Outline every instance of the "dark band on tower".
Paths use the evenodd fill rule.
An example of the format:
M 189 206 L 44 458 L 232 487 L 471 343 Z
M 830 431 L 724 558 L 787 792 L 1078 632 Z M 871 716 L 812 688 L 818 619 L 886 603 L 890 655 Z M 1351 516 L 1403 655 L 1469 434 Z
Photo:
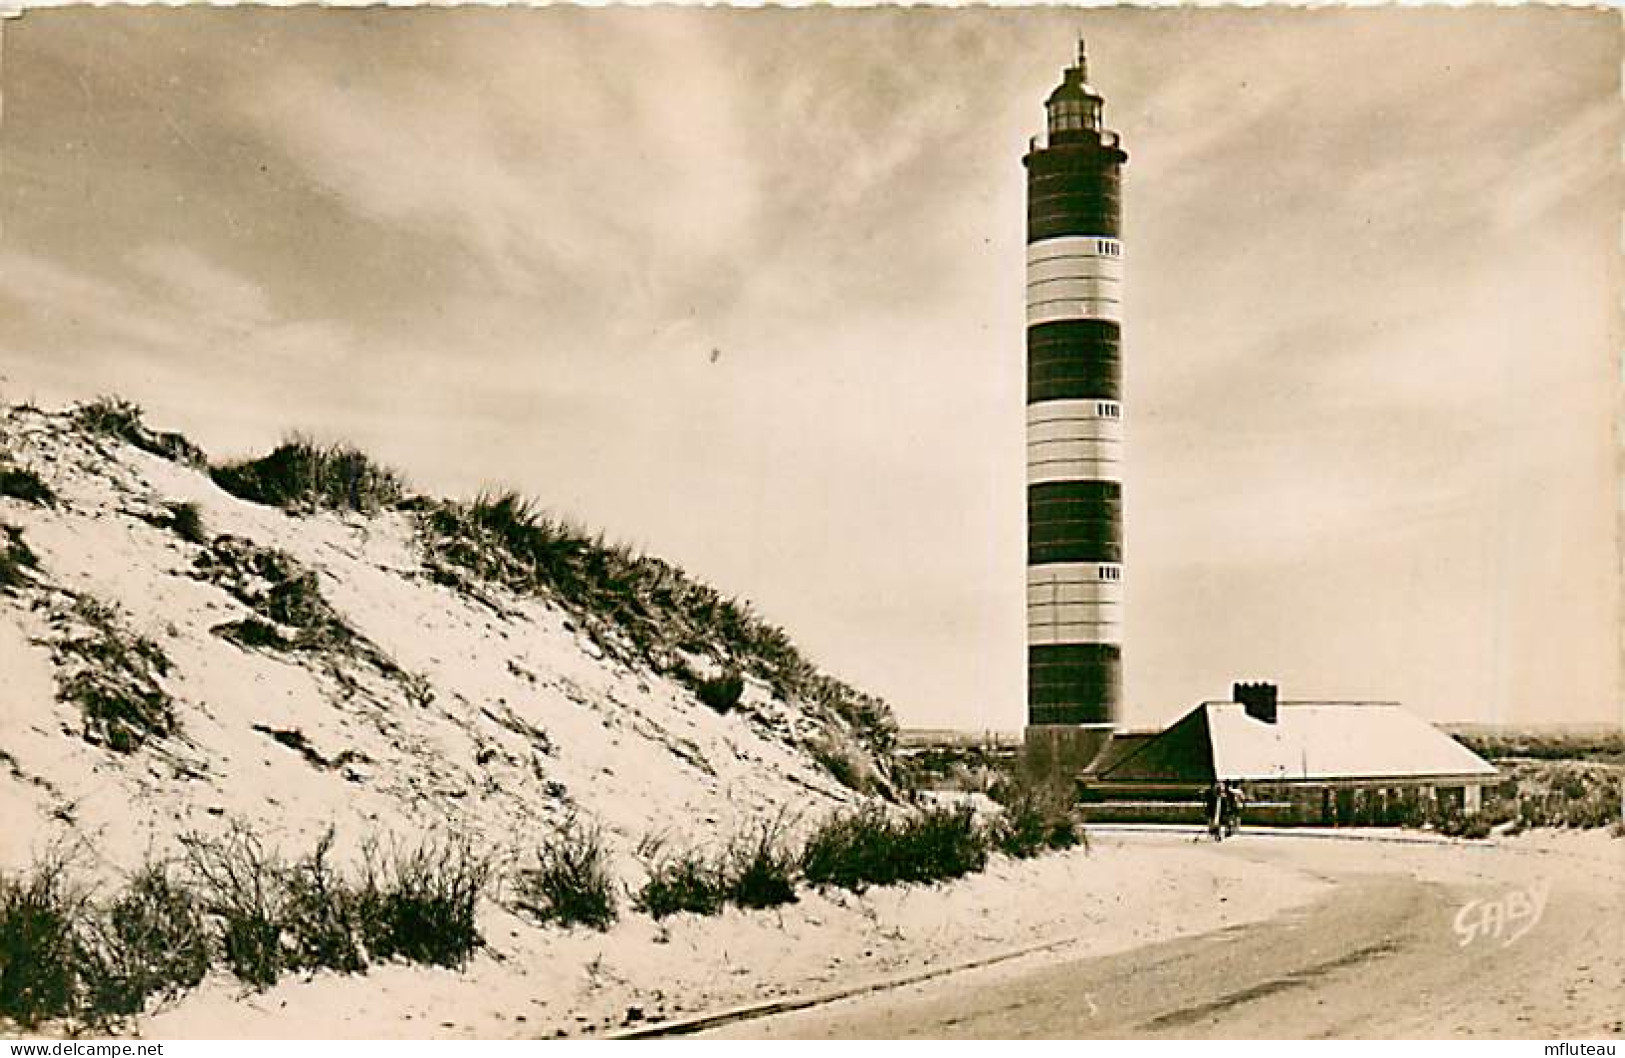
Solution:
M 1121 684 L 1123 561 L 1122 519 L 1121 292 L 1123 248 L 1120 238 L 1120 173 L 1127 156 L 1116 133 L 1103 128 L 1103 99 L 1087 82 L 1087 64 L 1080 41 L 1078 59 L 1046 102 L 1047 136 L 1034 142 L 1024 161 L 1028 172 L 1027 274 L 1027 608 L 1029 743 L 1035 728 L 1064 728 L 1099 747 L 1117 721 Z

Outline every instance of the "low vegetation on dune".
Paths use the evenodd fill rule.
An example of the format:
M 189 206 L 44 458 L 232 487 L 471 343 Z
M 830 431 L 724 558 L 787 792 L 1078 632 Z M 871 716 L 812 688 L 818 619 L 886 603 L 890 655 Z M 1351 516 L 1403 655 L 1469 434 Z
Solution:
M 171 669 L 168 657 L 156 642 L 131 630 L 126 615 L 113 606 L 86 595 L 72 595 L 54 604 L 49 619 L 54 633 L 48 642 L 56 662 L 59 699 L 77 705 L 83 717 L 82 734 L 86 740 L 121 753 L 133 752 L 151 739 L 168 737 L 178 729 L 175 704 L 162 682 Z
M 712 855 L 696 848 L 670 849 L 662 839 L 647 839 L 639 851 L 647 872 L 647 879 L 634 895 L 634 907 L 658 920 L 677 913 L 713 915 L 730 905 L 744 909 L 771 908 L 796 902 L 800 858 L 786 838 L 783 818 L 762 821 L 753 831 L 739 836 Z
M 201 469 L 237 497 L 302 514 L 320 510 L 389 515 L 414 541 L 422 563 L 406 575 L 437 582 L 506 614 L 517 595 L 541 598 L 565 611 L 565 625 L 646 686 L 648 673 L 660 673 L 693 695 L 692 709 L 742 718 L 755 735 L 775 739 L 853 790 L 878 795 L 806 832 L 780 814 L 700 845 L 644 844 L 630 877 L 605 829 L 581 816 L 522 849 L 475 849 L 464 839 L 435 835 L 409 844 L 364 844 L 343 858 L 331 831 L 298 855 L 285 856 L 245 820 L 209 835 L 190 832 L 117 883 L 87 884 L 88 863 L 52 853 L 21 874 L 0 874 L 0 1017 L 30 1027 L 50 1020 L 70 1030 L 113 1026 L 193 987 L 209 973 L 228 973 L 252 989 L 268 988 L 289 973 L 365 973 L 386 960 L 459 967 L 483 946 L 477 917 L 493 900 L 547 927 L 610 928 L 626 913 L 655 917 L 780 907 L 803 898 L 809 886 L 850 889 L 951 880 L 982 870 L 994 853 L 1023 857 L 1076 840 L 1068 808 L 1036 795 L 1011 793 L 1002 810 L 979 813 L 967 805 L 901 805 L 894 773 L 895 724 L 885 704 L 816 669 L 782 630 L 676 567 L 543 513 L 535 503 L 509 491 L 464 503 L 408 497 L 401 478 L 351 447 L 291 439 L 264 457 L 208 467 L 202 451 L 179 435 L 152 431 L 134 404 L 108 398 L 74 409 L 71 426 L 91 436 L 73 451 L 46 450 L 48 467 L 88 468 L 123 444 Z M 324 591 L 341 567 L 305 565 L 290 552 L 206 525 L 200 503 L 145 497 L 118 509 L 174 539 L 154 541 L 177 573 L 208 585 L 205 628 L 245 651 L 272 652 L 352 691 L 396 684 L 418 706 L 433 700 L 429 681 L 404 670 L 330 602 Z M 163 611 L 132 613 L 52 580 L 63 550 L 44 551 L 46 571 L 16 526 L 0 521 L 0 594 L 30 614 L 32 641 L 49 651 L 62 717 L 74 707 L 83 739 L 122 755 L 182 734 L 175 695 L 199 693 L 170 668 L 169 643 L 141 634 L 144 619 L 164 628 Z M 15 518 L 55 519 L 19 506 L 59 504 L 41 477 L 0 457 L 0 487 Z M 326 770 L 365 757 L 321 754 L 292 716 L 281 724 L 250 727 Z M 554 752 L 544 731 L 525 725 L 542 753 Z M 211 522 L 230 523 L 230 510 L 211 508 Z M 113 476 L 119 489 L 143 475 Z M 149 460 L 145 480 L 164 480 Z
M 74 420 L 90 432 L 128 443 L 140 449 L 178 463 L 201 468 L 208 464 L 204 450 L 180 433 L 153 430 L 145 425 L 143 409 L 137 404 L 115 397 L 106 396 L 74 408 Z
M 1625 766 L 1581 761 L 1529 761 L 1502 766 L 1508 778 L 1486 798 L 1481 819 L 1490 825 L 1511 824 L 1512 828 L 1555 827 L 1582 829 L 1612 827 L 1619 831 L 1625 821 Z
M 20 588 L 28 584 L 33 571 L 38 568 L 38 558 L 26 544 L 22 529 L 0 522 L 0 590 Z
M 657 920 L 679 913 L 710 915 L 720 912 L 727 902 L 728 885 L 725 864 L 697 849 L 668 850 L 662 842 L 650 842 L 641 850 L 648 874 L 647 880 L 634 896 L 634 906 Z
M 4 452 L 0 450 L 0 497 L 16 499 L 29 504 L 46 507 L 54 506 L 56 500 L 55 493 L 35 471 L 30 468 L 14 464 Z
M 829 819 L 809 837 L 800 857 L 800 866 L 809 883 L 857 891 L 874 886 L 953 879 L 981 870 L 987 862 L 991 834 L 979 825 L 970 806 L 932 806 L 919 811 L 895 812 L 880 806 L 867 807 Z
M 94 900 L 92 890 L 78 879 L 75 857 L 56 849 L 37 862 L 30 871 L 19 877 L 0 876 L 0 1014 L 28 1028 L 48 1020 L 65 1020 L 101 1030 L 143 1010 L 152 1000 L 172 998 L 197 985 L 208 970 L 209 960 L 203 912 L 195 893 L 175 877 L 169 864 L 153 862 L 141 866 L 120 889 L 103 901 Z
M 151 860 L 140 868 L 91 921 L 97 965 L 90 1002 L 91 1009 L 120 1018 L 140 1013 L 152 998 L 173 999 L 201 982 L 208 970 L 210 958 L 207 928 L 203 905 L 197 894 L 179 877 L 172 863 Z
M 1071 799 L 1062 786 L 1006 777 L 995 786 L 995 797 L 1003 811 L 983 822 L 966 805 L 935 805 L 911 811 L 900 811 L 873 804 L 826 820 L 807 840 L 799 860 L 803 875 L 809 883 L 859 891 L 870 886 L 943 881 L 982 870 L 994 850 L 1018 860 L 1088 844 Z
M 55 851 L 37 862 L 28 873 L 19 877 L 0 876 L 0 1014 L 28 1028 L 47 1020 L 91 1013 L 95 960 L 90 957 L 94 940 L 89 925 L 89 895 L 76 881 L 65 858 Z
M 991 796 L 1005 809 L 994 832 L 994 847 L 1013 858 L 1029 858 L 1045 851 L 1056 851 L 1087 844 L 1087 834 L 1078 822 L 1073 794 L 1070 785 L 1056 782 L 1005 779 L 992 785 Z
M 210 631 L 244 649 L 311 654 L 320 658 L 330 673 L 344 678 L 343 665 L 362 664 L 398 685 L 407 700 L 422 706 L 433 696 L 427 681 L 420 675 L 405 671 L 383 650 L 347 622 L 322 593 L 319 575 L 287 554 L 237 536 L 222 535 L 212 539 L 194 561 L 194 576 L 219 586 L 251 611 L 251 616 L 215 625 Z
M 515 885 L 518 908 L 542 923 L 556 923 L 563 926 L 581 925 L 600 930 L 608 928 L 618 917 L 616 885 L 608 849 L 601 830 L 572 817 L 537 849 L 534 865 L 518 871 Z
M 199 505 L 194 502 L 173 502 L 165 505 L 167 519 L 163 527 L 172 531 L 181 539 L 191 544 L 204 545 L 209 542 L 209 535 L 204 525 Z
M 739 704 L 745 687 L 742 675 L 736 670 L 731 669 L 717 676 L 709 678 L 699 677 L 688 674 L 686 680 L 694 691 L 701 702 L 719 713 L 726 714 Z
M 349 650 L 360 638 L 323 596 L 317 574 L 283 552 L 256 544 L 244 538 L 224 535 L 212 541 L 194 562 L 194 576 L 219 586 L 253 612 L 254 617 L 220 625 L 213 632 L 246 647 L 325 652 Z
M 195 986 L 215 967 L 254 989 L 268 988 L 289 973 L 323 970 L 353 975 L 390 960 L 458 968 L 484 945 L 476 918 L 482 900 L 504 897 L 514 909 L 545 925 L 606 930 L 621 917 L 621 887 L 601 828 L 573 817 L 544 840 L 528 859 L 475 848 L 467 838 L 431 834 L 411 844 L 364 843 L 348 868 L 339 865 L 331 827 L 306 853 L 290 860 L 240 821 L 213 835 L 184 834 L 174 857 L 150 859 L 110 892 L 99 893 L 81 878 L 88 851 L 71 856 L 54 849 L 21 875 L 0 875 L 0 1016 L 30 1028 L 46 1021 L 107 1029 Z M 710 854 L 647 840 L 639 850 L 648 874 L 641 887 L 630 893 L 632 908 L 657 920 L 679 913 L 713 915 L 728 907 L 762 910 L 796 902 L 801 884 L 861 892 L 869 887 L 952 880 L 984 869 L 994 849 L 1022 857 L 1082 840 L 1056 841 L 1052 820 L 1039 829 L 1012 811 L 985 822 L 968 806 L 935 805 L 910 810 L 876 804 L 827 819 L 798 846 L 790 843 L 783 817 L 763 821 Z
M 1612 829 L 1616 836 L 1625 836 L 1625 730 L 1613 726 L 1516 728 L 1465 725 L 1450 732 L 1453 738 L 1479 755 L 1496 762 L 1503 776 L 1502 783 L 1486 789 L 1481 813 L 1468 817 L 1449 808 L 1420 811 L 1406 822 L 1462 836 L 1487 836 L 1491 831 L 1516 832 L 1528 828 Z
M 782 819 L 772 819 L 737 837 L 712 856 L 695 849 L 669 850 L 661 840 L 647 839 L 638 850 L 647 870 L 647 881 L 631 895 L 632 906 L 658 920 L 677 913 L 715 914 L 730 905 L 744 909 L 764 909 L 796 902 L 797 856 L 787 841 Z M 571 820 L 538 850 L 536 866 L 519 870 L 515 885 L 519 909 L 542 922 L 604 930 L 620 918 L 620 900 L 601 830 Z
M 641 662 L 686 682 L 709 706 L 725 713 L 738 703 L 745 675 L 761 679 L 780 699 L 797 700 L 845 723 L 875 759 L 885 760 L 895 746 L 896 724 L 884 702 L 819 671 L 798 649 L 783 630 L 757 617 L 747 604 L 728 598 L 662 559 L 641 554 L 543 513 L 537 505 L 514 492 L 483 496 L 472 503 L 418 501 L 420 530 L 432 575 L 442 582 L 466 591 L 491 582 L 518 593 L 550 595 L 578 615 L 602 648 L 629 662 Z M 718 675 L 701 675 L 688 658 L 707 657 L 720 669 Z
M 321 970 L 358 974 L 383 961 L 396 960 L 450 967 L 462 966 L 482 942 L 475 925 L 476 905 L 493 878 L 492 863 L 463 840 L 430 836 L 414 846 L 365 849 L 361 870 L 346 872 L 334 864 L 331 830 L 306 855 L 289 862 L 240 824 L 215 837 L 185 836 L 178 860 L 148 860 L 117 888 L 101 897 L 82 879 L 78 857 L 54 849 L 22 876 L 0 876 L 0 1015 L 28 1028 L 50 1020 L 105 1030 L 195 986 L 213 966 L 223 968 L 251 987 L 267 988 L 288 972 Z
M 1019 767 L 1019 756 L 1013 747 L 999 746 L 990 740 L 983 744 L 900 746 L 898 753 L 898 772 L 902 783 L 909 788 L 967 792 L 989 793 L 1004 784 Z
M 550 598 L 571 611 L 601 649 L 625 663 L 646 665 L 687 685 L 701 701 L 719 712 L 730 712 L 741 701 L 747 676 L 759 679 L 781 700 L 795 701 L 846 726 L 871 760 L 866 767 L 831 767 L 832 774 L 858 788 L 890 789 L 884 770 L 895 745 L 896 725 L 886 704 L 818 670 L 781 629 L 759 618 L 743 603 L 689 577 L 681 568 L 546 514 L 538 504 L 514 491 L 486 494 L 469 503 L 408 496 L 403 478 L 353 447 L 294 438 L 262 458 L 214 465 L 210 472 L 217 485 L 239 498 L 296 511 L 327 509 L 373 513 L 390 507 L 413 512 L 428 572 L 433 579 L 487 603 L 486 586 Z
M 1625 764 L 1625 727 L 1598 725 L 1593 727 L 1519 729 L 1463 726 L 1449 732 L 1455 740 L 1474 752 L 1492 761 L 1524 760 L 1579 761 Z
M 391 507 L 404 498 L 404 482 L 398 473 L 376 463 L 366 453 L 346 444 L 320 444 L 308 438 L 294 436 L 261 458 L 215 464 L 209 471 L 220 488 L 242 499 L 302 513 L 323 509 L 372 513 Z

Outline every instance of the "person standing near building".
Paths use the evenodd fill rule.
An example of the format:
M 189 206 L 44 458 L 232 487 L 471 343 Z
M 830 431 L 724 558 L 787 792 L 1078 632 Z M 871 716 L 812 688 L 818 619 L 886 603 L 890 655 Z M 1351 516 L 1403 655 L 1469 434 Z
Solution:
M 1239 828 L 1242 812 L 1245 805 L 1245 795 L 1238 784 L 1224 783 L 1221 792 L 1221 807 L 1224 836 L 1233 835 Z
M 1205 796 L 1205 816 L 1209 834 L 1217 841 L 1223 839 L 1223 808 L 1225 796 L 1223 783 L 1216 780 L 1207 790 Z

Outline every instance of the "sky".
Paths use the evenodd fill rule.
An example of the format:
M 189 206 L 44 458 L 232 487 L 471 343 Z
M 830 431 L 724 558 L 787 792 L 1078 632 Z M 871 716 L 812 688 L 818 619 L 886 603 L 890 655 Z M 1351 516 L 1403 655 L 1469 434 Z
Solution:
M 1024 720 L 1023 152 L 1079 33 L 1130 157 L 1125 178 L 1125 723 L 1161 724 L 1240 679 L 1275 679 L 1284 698 L 1398 699 L 1430 719 L 1512 723 L 1602 721 L 1620 718 L 1618 500 L 1613 418 L 1621 341 L 1619 16 L 1575 9 L 1212 10 L 36 9 L 0 29 L 0 397 L 49 404 L 119 392 L 222 458 L 262 452 L 293 430 L 356 442 L 434 494 L 518 486 L 554 511 L 680 563 L 782 625 L 824 667 L 889 699 L 906 725 L 1016 730 Z

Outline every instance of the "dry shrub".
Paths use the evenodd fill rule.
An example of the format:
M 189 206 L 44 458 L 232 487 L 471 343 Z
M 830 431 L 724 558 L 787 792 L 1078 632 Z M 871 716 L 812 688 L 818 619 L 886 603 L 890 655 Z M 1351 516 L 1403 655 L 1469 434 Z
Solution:
M 536 866 L 517 872 L 518 906 L 541 922 L 567 926 L 582 925 L 599 930 L 607 929 L 618 917 L 616 894 L 609 853 L 601 831 L 597 826 L 584 824 L 572 816 L 564 826 L 538 848 Z
M 97 918 L 99 958 L 90 963 L 95 969 L 89 1001 L 98 1019 L 115 1019 L 141 1013 L 150 998 L 171 999 L 196 986 L 207 972 L 211 955 L 202 902 L 197 893 L 163 861 L 155 860 L 143 864 Z
M 411 848 L 393 848 L 388 855 L 379 855 L 375 846 L 368 849 L 366 874 L 355 898 L 368 952 L 375 959 L 397 958 L 438 966 L 461 967 L 483 942 L 475 922 L 478 903 L 494 876 L 491 857 L 476 850 L 471 839 L 448 836 L 430 836 Z
M 37 861 L 26 875 L 16 878 L 0 876 L 0 1013 L 28 1029 L 46 1020 L 74 1016 L 85 1008 L 86 984 L 83 973 L 94 957 L 94 944 L 89 928 L 91 909 L 89 893 L 72 879 L 70 858 L 55 851 Z
M 215 920 L 217 944 L 227 966 L 244 982 L 260 988 L 271 986 L 290 963 L 282 948 L 287 900 L 283 863 L 243 824 L 234 824 L 218 839 L 192 834 L 181 838 L 187 866 L 208 914 Z
M 1057 851 L 1087 843 L 1087 838 L 1073 811 L 1073 799 L 1067 786 L 1059 783 L 1017 779 L 997 785 L 991 793 L 1005 810 L 993 828 L 992 841 L 995 848 L 1015 858 L 1029 858 L 1045 851 Z
M 658 920 L 676 913 L 711 915 L 718 913 L 727 901 L 727 889 L 722 867 L 698 850 L 688 849 L 669 854 L 657 849 L 651 857 L 649 876 L 634 898 L 635 906 Z

